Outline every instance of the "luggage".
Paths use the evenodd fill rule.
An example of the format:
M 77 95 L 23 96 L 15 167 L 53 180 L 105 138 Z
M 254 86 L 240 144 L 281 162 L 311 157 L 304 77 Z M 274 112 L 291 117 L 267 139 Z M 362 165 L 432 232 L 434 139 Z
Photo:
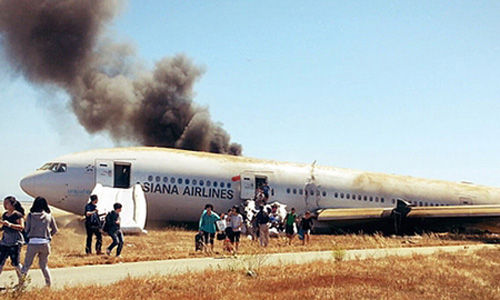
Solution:
M 203 239 L 203 234 L 200 232 L 195 235 L 195 251 L 199 251 L 203 250 L 203 244 L 204 246 Z

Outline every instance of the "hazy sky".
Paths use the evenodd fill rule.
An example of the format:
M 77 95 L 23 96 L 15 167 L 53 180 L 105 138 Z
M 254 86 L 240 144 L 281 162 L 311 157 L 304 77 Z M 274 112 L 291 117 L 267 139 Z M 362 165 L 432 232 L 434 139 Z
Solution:
M 455 181 L 465 180 L 500 187 L 500 1 L 357 1 L 164 1 L 130 1 L 109 26 L 109 36 L 133 43 L 146 69 L 163 57 L 183 53 L 205 68 L 205 73 L 195 86 L 196 102 L 208 106 L 213 119 L 222 123 L 234 141 L 242 144 L 244 156 L 310 163 L 317 159 L 318 164 Z M 12 194 L 22 199 L 29 198 L 18 187 L 22 177 L 57 156 L 82 150 L 115 146 L 105 135 L 88 135 L 66 107 L 68 96 L 51 86 L 33 86 L 7 67 L 5 60 L 0 65 L 0 153 L 2 160 L 0 171 L 0 197 Z

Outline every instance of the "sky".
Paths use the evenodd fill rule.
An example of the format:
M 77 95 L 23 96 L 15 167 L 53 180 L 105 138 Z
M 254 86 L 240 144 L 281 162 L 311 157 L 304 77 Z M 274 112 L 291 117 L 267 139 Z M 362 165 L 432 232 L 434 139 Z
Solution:
M 183 53 L 204 69 L 204 74 L 195 85 L 195 102 L 208 107 L 213 120 L 222 123 L 234 142 L 242 143 L 244 156 L 331 166 L 454 181 L 465 181 L 500 187 L 500 1 L 153 1 L 127 1 L 121 12 L 108 26 L 108 37 L 133 43 L 143 65 L 148 69 L 164 57 Z M 22 200 L 30 199 L 18 188 L 21 178 L 58 156 L 83 150 L 127 145 L 116 145 L 104 134 L 87 134 L 67 107 L 68 95 L 52 86 L 32 85 L 8 67 L 8 60 L 0 60 L 0 198 L 11 194 Z

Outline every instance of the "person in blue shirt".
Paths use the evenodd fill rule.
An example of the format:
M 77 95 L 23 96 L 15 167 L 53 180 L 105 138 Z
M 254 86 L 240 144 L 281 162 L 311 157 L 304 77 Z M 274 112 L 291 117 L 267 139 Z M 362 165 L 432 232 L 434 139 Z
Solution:
M 212 252 L 214 245 L 214 239 L 216 231 L 216 221 L 220 220 L 220 218 L 213 210 L 213 204 L 206 204 L 205 209 L 202 214 L 200 218 L 199 225 L 199 229 L 203 236 L 205 245 L 208 245 L 210 243 Z

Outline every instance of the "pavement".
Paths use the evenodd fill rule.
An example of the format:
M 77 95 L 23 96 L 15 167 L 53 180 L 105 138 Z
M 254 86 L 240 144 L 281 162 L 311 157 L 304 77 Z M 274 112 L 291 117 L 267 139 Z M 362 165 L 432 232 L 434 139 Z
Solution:
M 351 250 L 341 250 L 289 253 L 260 254 L 221 258 L 214 257 L 181 259 L 124 263 L 118 263 L 110 265 L 99 265 L 59 268 L 51 269 L 53 288 L 60 289 L 73 286 L 106 285 L 131 277 L 163 276 L 180 274 L 190 272 L 200 272 L 205 270 L 234 269 L 256 269 L 261 266 L 291 264 L 300 264 L 325 260 L 361 260 L 371 258 L 382 258 L 390 256 L 398 256 L 402 257 L 416 255 L 429 255 L 440 252 L 447 253 L 462 251 L 471 252 L 486 248 L 500 249 L 498 245 L 485 244 L 481 245 L 472 245 L 429 247 L 395 248 Z M 44 286 L 44 280 L 40 269 L 32 269 L 29 273 L 30 281 L 29 288 L 39 288 Z M 0 286 L 11 286 L 18 281 L 14 271 L 5 271 L 0 276 Z

